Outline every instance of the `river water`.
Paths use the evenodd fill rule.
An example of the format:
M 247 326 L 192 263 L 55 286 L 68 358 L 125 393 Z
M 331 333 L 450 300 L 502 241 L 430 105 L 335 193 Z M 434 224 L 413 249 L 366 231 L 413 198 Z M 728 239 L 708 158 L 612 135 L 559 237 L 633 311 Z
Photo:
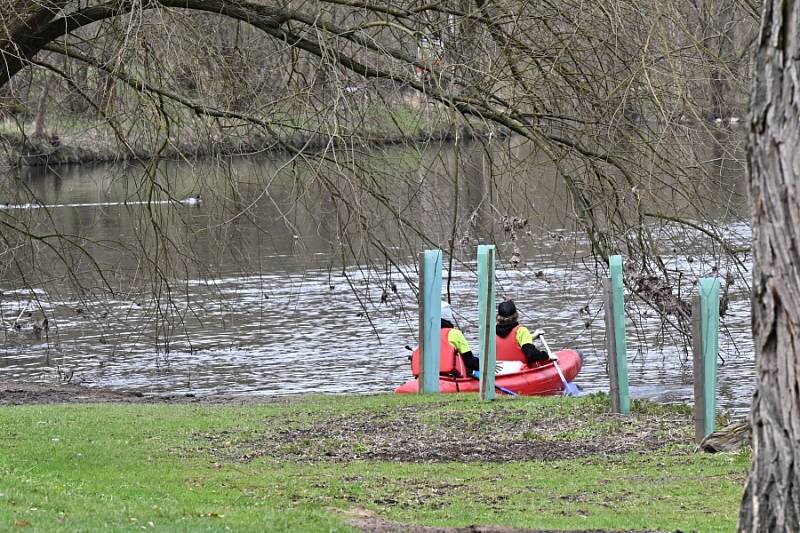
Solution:
M 585 235 L 576 228 L 565 194 L 554 174 L 541 171 L 522 188 L 512 169 L 487 181 L 487 166 L 496 165 L 481 150 L 439 145 L 417 150 L 398 148 L 370 158 L 363 168 L 334 170 L 317 179 L 296 180 L 297 173 L 311 173 L 315 164 L 271 157 L 205 162 L 170 162 L 153 167 L 112 165 L 60 169 L 26 175 L 0 199 L 0 217 L 14 217 L 37 235 L 57 231 L 69 236 L 75 247 L 48 246 L 45 238 L 15 254 L 7 250 L 0 285 L 3 328 L 0 334 L 0 376 L 4 379 L 72 383 L 157 394 L 218 394 L 370 393 L 390 391 L 410 377 L 404 346 L 416 344 L 415 254 L 425 248 L 455 246 L 445 259 L 445 282 L 458 322 L 474 348 L 478 345 L 475 245 L 480 242 L 498 243 L 498 298 L 514 297 L 525 325 L 544 328 L 551 346 L 581 349 L 587 358 L 576 382 L 588 391 L 608 391 L 601 289 Z M 631 397 L 670 402 L 692 401 L 691 354 L 684 340 L 642 304 L 628 297 L 628 339 Z M 749 264 L 745 261 L 721 326 L 718 403 L 736 417 L 747 411 L 754 386 L 754 364 L 747 285 Z M 681 289 L 690 294 L 697 277 L 729 268 L 699 244 L 697 233 L 670 238 L 669 266 L 687 274 Z M 748 245 L 750 227 L 732 214 L 729 203 L 716 219 L 716 230 L 734 245 Z M 380 194 L 366 195 L 349 176 L 369 171 Z M 503 216 L 529 220 L 512 235 L 503 229 Z M 49 329 L 37 336 L 32 327 L 38 311 L 48 316 Z M 389 214 L 401 204 L 408 226 L 399 229 Z M 732 176 L 730 190 L 741 191 L 742 176 Z M 512 265 L 515 249 L 521 262 Z

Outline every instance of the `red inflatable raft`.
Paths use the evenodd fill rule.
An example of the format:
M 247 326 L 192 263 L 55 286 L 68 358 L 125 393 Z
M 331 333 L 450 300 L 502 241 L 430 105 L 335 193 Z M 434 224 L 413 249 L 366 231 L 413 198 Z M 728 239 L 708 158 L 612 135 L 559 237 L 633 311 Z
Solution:
M 518 368 L 521 363 L 505 362 L 498 361 L 498 366 L 495 378 L 495 385 L 502 387 L 514 393 L 522 395 L 547 395 L 560 394 L 563 390 L 564 386 L 553 364 L 549 361 L 541 362 L 538 366 Z M 439 390 L 443 393 L 470 392 L 479 392 L 479 380 L 472 378 L 456 378 L 448 376 L 439 376 Z M 564 374 L 567 381 L 572 381 L 579 372 L 582 362 L 582 358 L 578 351 L 568 349 L 564 349 L 557 352 L 559 366 Z M 419 393 L 419 382 L 417 378 L 413 378 L 395 389 L 395 393 Z

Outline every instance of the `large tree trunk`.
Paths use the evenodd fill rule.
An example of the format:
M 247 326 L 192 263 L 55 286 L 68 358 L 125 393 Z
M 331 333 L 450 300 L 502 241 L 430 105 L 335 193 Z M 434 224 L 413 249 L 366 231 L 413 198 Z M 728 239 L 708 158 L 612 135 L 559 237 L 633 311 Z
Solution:
M 47 74 L 42 91 L 40 94 L 37 105 L 37 109 L 34 122 L 34 130 L 32 136 L 35 139 L 41 138 L 45 136 L 45 122 L 47 111 L 47 104 L 53 76 L 51 74 Z
M 748 158 L 754 231 L 753 330 L 756 341 L 758 383 L 751 414 L 753 437 L 753 466 L 745 488 L 740 517 L 739 530 L 745 532 L 800 532 L 800 336 L 800 126 L 800 2 L 788 0 L 765 0 L 762 13 L 762 28 L 756 56 L 754 89 L 751 100 L 752 116 Z
M 25 0 L 0 0 L 0 86 L 4 85 L 12 77 L 26 64 L 26 60 L 33 56 L 41 47 L 44 43 L 37 38 L 36 31 L 52 20 L 68 2 L 64 0 L 51 1 L 43 0 L 33 2 Z
M 76 5 L 77 9 L 65 14 L 62 10 L 69 4 L 69 0 L 0 0 L 0 88 L 4 86 L 46 45 L 60 37 L 90 24 L 125 14 L 131 9 L 154 9 L 160 6 L 214 13 L 244 21 L 264 31 L 276 33 L 277 29 L 288 17 L 281 9 L 243 0 L 156 0 L 152 2 L 111 2 L 88 6 Z M 317 48 L 312 49 L 313 53 L 321 53 Z M 274 33 L 273 38 L 282 36 Z

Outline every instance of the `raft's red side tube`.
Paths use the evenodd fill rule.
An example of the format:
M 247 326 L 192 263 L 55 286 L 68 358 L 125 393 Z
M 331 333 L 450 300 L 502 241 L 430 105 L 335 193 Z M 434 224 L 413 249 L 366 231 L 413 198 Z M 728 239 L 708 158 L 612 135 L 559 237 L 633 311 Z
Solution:
M 527 368 L 517 373 L 500 375 L 495 377 L 495 384 L 521 395 L 549 395 L 558 394 L 563 391 L 563 384 L 552 362 L 547 361 L 538 366 Z M 456 378 L 445 376 L 439 376 L 439 388 L 441 393 L 472 392 L 479 392 L 479 381 L 473 378 Z M 579 372 L 582 364 L 582 358 L 577 351 L 570 349 L 564 349 L 557 352 L 559 365 L 567 380 L 572 381 Z M 395 389 L 395 393 L 419 393 L 419 379 L 412 379 Z

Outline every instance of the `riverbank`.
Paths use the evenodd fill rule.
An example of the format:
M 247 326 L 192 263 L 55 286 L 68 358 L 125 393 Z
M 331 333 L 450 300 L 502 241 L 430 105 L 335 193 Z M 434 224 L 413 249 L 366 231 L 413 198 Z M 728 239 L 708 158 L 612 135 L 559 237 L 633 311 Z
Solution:
M 292 153 L 301 151 L 307 154 L 333 149 L 350 149 L 354 146 L 344 137 L 315 134 L 308 136 L 299 136 L 286 139 L 274 139 L 256 135 L 245 140 L 226 139 L 216 142 L 194 142 L 166 146 L 162 149 L 141 148 L 130 150 L 120 147 L 89 147 L 63 144 L 61 140 L 43 139 L 34 140 L 17 137 L 8 137 L 0 139 L 9 157 L 9 166 L 22 167 L 56 166 L 106 162 L 147 161 L 157 157 L 170 160 L 178 160 L 217 156 L 249 156 L 267 153 Z M 451 127 L 435 130 L 418 132 L 412 135 L 399 134 L 359 139 L 358 144 L 375 147 L 405 144 L 416 145 L 434 142 L 453 141 L 457 139 L 472 140 L 485 136 L 484 132 L 479 132 L 468 126 Z
M 243 120 L 217 119 L 195 115 L 185 109 L 175 109 L 171 120 L 169 137 L 159 130 L 157 116 L 153 126 L 138 117 L 111 124 L 107 120 L 54 114 L 50 119 L 47 134 L 34 138 L 32 122 L 0 121 L 0 146 L 9 167 L 53 166 L 99 162 L 149 160 L 157 157 L 176 160 L 217 156 L 244 156 L 275 152 L 292 153 L 298 151 L 309 153 L 404 144 L 419 145 L 425 143 L 479 138 L 490 134 L 485 124 L 469 122 L 438 105 L 396 102 L 391 104 L 365 106 L 358 115 L 335 117 L 335 128 L 325 122 L 332 117 L 321 116 L 301 117 L 298 113 L 282 113 L 294 117 L 264 126 Z M 491 135 L 500 134 L 495 126 Z
M 156 395 L 146 395 L 139 391 L 121 391 L 69 384 L 28 383 L 12 381 L 0 381 L 0 406 L 106 403 L 168 404 L 177 403 L 215 405 L 245 405 L 270 403 L 282 400 L 267 396 L 221 395 L 170 394 Z
M 697 454 L 692 443 L 692 415 L 687 407 L 635 402 L 631 416 L 609 415 L 607 396 L 595 395 L 582 398 L 502 398 L 490 403 L 480 403 L 474 395 L 432 396 L 318 396 L 260 400 L 260 404 L 241 405 L 235 397 L 214 406 L 191 398 L 157 399 L 67 387 L 74 401 L 97 401 L 106 403 L 68 404 L 31 403 L 41 392 L 28 391 L 27 405 L 0 406 L 0 523 L 2 528 L 86 530 L 105 529 L 337 531 L 676 531 L 722 532 L 734 529 L 750 453 Z M 8 398 L 12 384 L 0 388 L 0 398 Z

